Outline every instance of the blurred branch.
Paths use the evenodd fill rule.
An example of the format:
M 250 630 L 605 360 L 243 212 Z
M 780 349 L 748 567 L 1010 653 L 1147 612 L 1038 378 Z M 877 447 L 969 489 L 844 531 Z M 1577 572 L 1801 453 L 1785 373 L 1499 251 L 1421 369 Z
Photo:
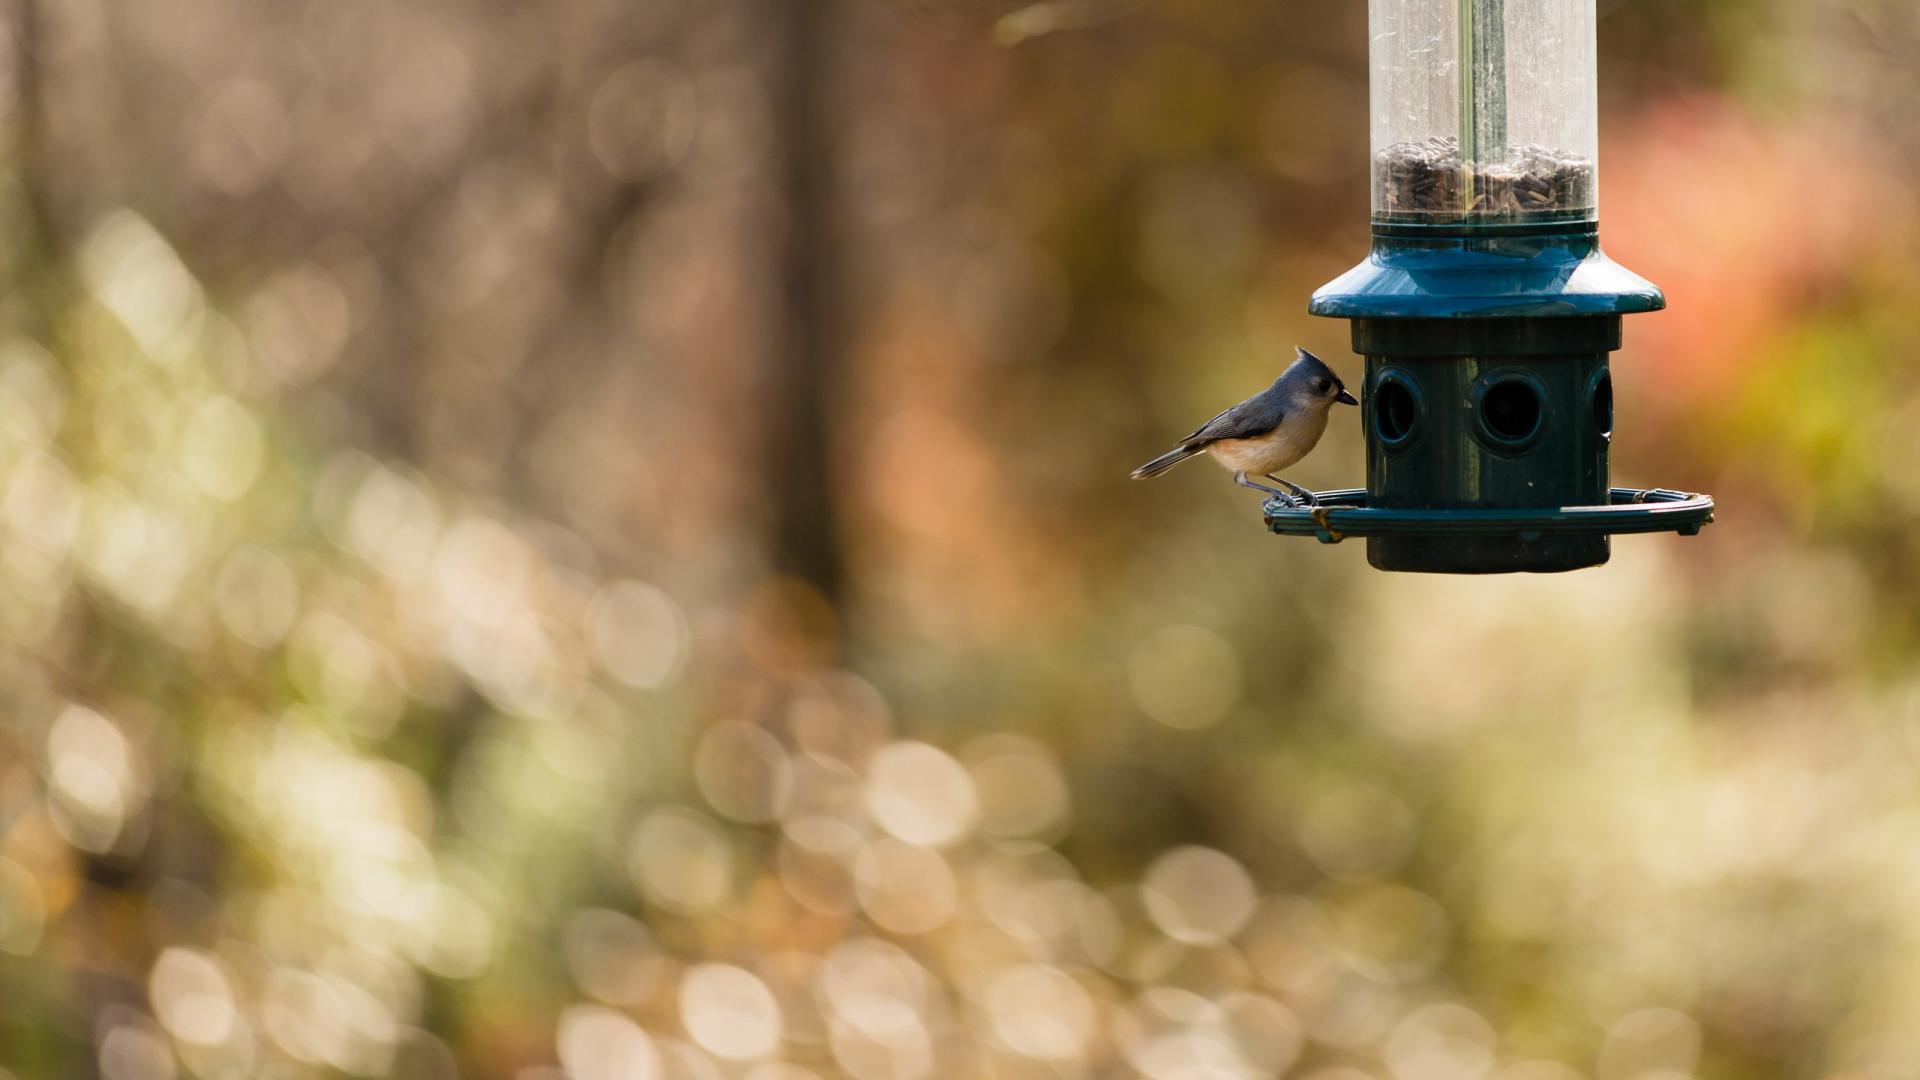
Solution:
M 777 47 L 770 84 L 778 112 L 776 126 L 786 142 L 781 148 L 788 229 L 779 259 L 784 301 L 772 377 L 776 415 L 771 416 L 766 473 L 774 479 L 776 557 L 782 569 L 806 580 L 835 601 L 845 578 L 830 465 L 829 406 L 839 383 L 840 301 L 839 263 L 833 225 L 833 153 L 828 80 L 832 71 L 836 0 L 762 0 Z
M 15 55 L 14 61 L 15 91 L 19 121 L 18 149 L 23 174 L 33 173 L 42 151 L 44 136 L 43 93 L 43 75 L 40 57 L 41 21 L 35 0 L 14 0 L 13 11 Z M 40 194 L 37 177 L 23 175 L 23 182 L 34 196 Z
M 996 41 L 1003 46 L 1013 46 L 1029 39 L 1053 33 L 1088 29 L 1118 20 L 1145 6 L 1146 0 L 1045 0 L 1008 13 L 994 22 L 993 33 Z
M 23 279 L 13 285 L 36 298 L 29 332 L 44 339 L 47 329 L 47 292 L 44 283 L 52 279 L 52 270 L 62 265 L 62 233 L 51 202 L 44 94 L 45 77 L 41 52 L 43 23 L 37 0 L 13 0 L 14 71 L 17 124 L 15 151 L 18 178 L 28 211 L 27 257 Z

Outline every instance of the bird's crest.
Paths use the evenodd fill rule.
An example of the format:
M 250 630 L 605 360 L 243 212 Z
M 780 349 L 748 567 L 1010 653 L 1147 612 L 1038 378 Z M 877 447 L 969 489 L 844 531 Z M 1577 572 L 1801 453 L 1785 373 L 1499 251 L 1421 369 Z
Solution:
M 1296 346 L 1297 358 L 1293 367 L 1301 368 L 1310 373 L 1323 374 L 1340 384 L 1339 376 L 1321 359 L 1303 347 Z

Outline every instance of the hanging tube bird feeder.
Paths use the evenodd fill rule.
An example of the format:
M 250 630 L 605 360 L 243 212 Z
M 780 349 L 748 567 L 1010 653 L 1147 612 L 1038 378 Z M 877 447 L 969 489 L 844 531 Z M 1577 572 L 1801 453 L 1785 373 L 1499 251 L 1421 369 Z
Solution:
M 1271 499 L 1263 511 L 1273 532 L 1335 541 L 1364 536 L 1372 565 L 1385 570 L 1451 573 L 1556 572 L 1603 564 L 1614 533 L 1696 532 L 1713 517 L 1711 497 L 1674 491 L 1612 488 L 1608 476 L 1614 405 L 1608 357 L 1622 345 L 1622 316 L 1664 308 L 1661 290 L 1607 258 L 1598 243 L 1595 5 L 1589 0 L 1370 0 L 1373 245 L 1367 260 L 1313 294 L 1310 313 L 1351 320 L 1354 350 L 1363 356 L 1367 489 L 1320 493 L 1318 506 L 1292 507 Z

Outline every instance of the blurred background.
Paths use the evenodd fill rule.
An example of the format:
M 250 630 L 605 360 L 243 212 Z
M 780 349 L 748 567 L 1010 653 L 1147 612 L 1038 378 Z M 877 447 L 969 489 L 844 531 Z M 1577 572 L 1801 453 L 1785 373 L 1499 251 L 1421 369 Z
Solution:
M 1626 538 L 1608 568 L 1554 578 L 1458 580 L 1372 573 L 1361 549 L 1268 536 L 1253 497 L 1207 465 L 1136 485 L 1127 470 L 1273 376 L 1301 343 L 1357 376 L 1345 325 L 1304 316 L 1307 293 L 1360 259 L 1367 241 L 1365 6 L 1356 0 L 578 0 L 562 5 L 446 0 L 10 0 L 0 16 L 0 1072 L 12 1080 L 329 1077 L 627 1080 L 1230 1080 L 1706 1080 L 1920 1076 L 1920 199 L 1920 10 L 1909 0 L 1602 1 L 1602 233 L 1613 256 L 1667 288 L 1672 310 L 1630 320 L 1617 372 L 1616 482 L 1714 491 L 1723 511 L 1701 538 Z M 1293 478 L 1326 488 L 1361 482 L 1360 430 L 1350 413 Z

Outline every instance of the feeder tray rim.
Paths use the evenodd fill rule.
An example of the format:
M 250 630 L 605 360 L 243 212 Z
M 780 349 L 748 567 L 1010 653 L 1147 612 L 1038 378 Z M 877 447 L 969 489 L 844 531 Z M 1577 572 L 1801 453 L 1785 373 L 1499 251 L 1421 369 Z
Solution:
M 1272 497 L 1262 505 L 1269 530 L 1280 535 L 1314 536 L 1324 543 L 1337 543 L 1347 538 L 1389 536 L 1514 536 L 1525 540 L 1551 534 L 1622 534 L 1672 532 L 1693 536 L 1714 519 L 1715 503 L 1710 495 L 1659 488 L 1612 488 L 1609 504 L 1535 508 L 1406 509 L 1370 506 L 1365 489 L 1342 489 L 1315 493 L 1319 506 L 1291 507 Z

